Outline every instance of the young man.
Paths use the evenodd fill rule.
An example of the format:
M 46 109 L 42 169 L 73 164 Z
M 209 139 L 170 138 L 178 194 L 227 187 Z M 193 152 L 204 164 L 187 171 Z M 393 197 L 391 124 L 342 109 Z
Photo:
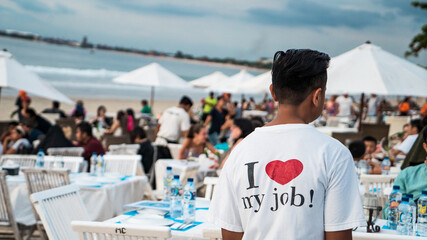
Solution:
M 150 106 L 148 105 L 148 101 L 144 99 L 144 100 L 141 101 L 142 108 L 141 109 L 141 113 L 146 114 L 150 114 L 148 115 L 152 114 Z
M 375 159 L 375 161 L 370 158 L 365 160 L 364 158 L 368 149 L 366 146 L 366 141 L 354 141 L 349 144 L 349 149 L 354 161 L 355 166 L 359 173 L 372 174 L 380 174 L 382 173 L 382 169 L 378 162 Z M 366 168 L 366 172 L 365 170 L 364 168 Z
M 183 96 L 180 101 L 178 106 L 170 108 L 165 111 L 160 119 L 156 129 L 158 133 L 157 134 L 156 143 L 162 145 L 167 145 L 167 143 L 178 143 L 180 136 L 185 137 L 190 127 L 190 118 L 188 114 L 193 104 L 192 100 L 188 96 Z
M 221 133 L 222 127 L 226 120 L 226 115 L 227 115 L 224 110 L 225 100 L 221 95 L 217 99 L 217 103 L 216 105 L 211 111 L 207 117 L 204 126 L 207 127 L 209 123 L 210 124 L 211 124 L 208 132 L 209 136 L 209 140 L 212 145 L 214 146 L 218 144 L 219 144 L 219 134 Z
M 52 108 L 47 108 L 42 111 L 42 113 L 58 113 L 60 116 L 60 118 L 65 118 L 67 117 L 65 113 L 61 110 L 60 109 L 60 103 L 57 101 L 53 101 L 52 104 Z
M 90 161 L 90 157 L 91 157 L 93 153 L 101 154 L 105 154 L 105 151 L 102 145 L 97 139 L 92 136 L 92 126 L 87 122 L 80 122 L 76 127 L 76 137 L 77 143 L 74 144 L 78 147 L 83 147 L 84 149 L 83 156 L 85 160 Z M 90 167 L 90 163 L 88 163 L 89 169 Z
M 402 143 L 396 146 L 392 149 L 390 151 L 391 154 L 395 156 L 400 155 L 406 155 L 410 150 L 415 142 L 422 127 L 421 126 L 421 120 L 419 119 L 415 119 L 410 121 L 409 126 L 408 135 Z
M 353 105 L 353 101 L 346 92 L 343 95 L 338 97 L 336 100 L 336 101 L 339 105 L 339 111 L 337 115 L 339 117 L 350 117 L 355 114 L 354 113 Z
M 204 104 L 202 118 L 203 121 L 206 121 L 206 119 L 210 113 L 212 109 L 216 106 L 217 102 L 217 100 L 214 96 L 214 92 L 210 92 L 208 98 L 207 96 L 204 100 Z
M 366 225 L 361 202 L 357 179 L 352 157 L 348 149 L 337 141 L 318 131 L 309 123 L 315 120 L 321 113 L 324 105 L 327 75 L 326 71 L 330 59 L 327 54 L 311 50 L 288 50 L 285 54 L 282 50 L 275 54 L 272 72 L 272 83 L 270 90 L 274 100 L 279 102 L 277 117 L 264 127 L 258 128 L 248 136 L 233 150 L 222 171 L 219 182 L 210 206 L 210 221 L 222 228 L 223 240 L 236 239 L 311 239 L 344 240 L 352 238 L 352 228 Z

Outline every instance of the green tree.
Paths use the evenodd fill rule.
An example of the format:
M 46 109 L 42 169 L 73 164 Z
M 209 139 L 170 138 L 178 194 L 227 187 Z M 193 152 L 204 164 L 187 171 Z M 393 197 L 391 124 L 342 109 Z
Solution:
M 421 33 L 420 33 L 413 37 L 412 41 L 409 45 L 410 50 L 405 52 L 405 57 L 412 56 L 418 57 L 419 51 L 427 49 L 427 24 L 424 24 L 421 29 Z M 411 2 L 411 6 L 418 7 L 422 9 L 427 9 L 427 2 L 413 1 L 415 2 Z

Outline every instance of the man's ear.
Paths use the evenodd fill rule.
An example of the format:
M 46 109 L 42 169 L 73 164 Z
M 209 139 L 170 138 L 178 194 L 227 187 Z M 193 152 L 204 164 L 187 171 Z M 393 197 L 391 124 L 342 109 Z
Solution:
M 275 102 L 278 102 L 278 100 L 273 90 L 273 86 L 271 83 L 269 89 L 272 97 Z
M 317 107 L 321 104 L 322 104 L 323 93 L 322 88 L 319 88 L 313 91 L 312 99 L 312 102 L 315 107 Z

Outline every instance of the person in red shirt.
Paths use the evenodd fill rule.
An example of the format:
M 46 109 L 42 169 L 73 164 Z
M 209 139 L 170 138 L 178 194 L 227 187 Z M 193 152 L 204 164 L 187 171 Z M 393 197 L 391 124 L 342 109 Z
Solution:
M 88 161 L 88 165 L 90 168 L 90 157 L 91 157 L 93 153 L 101 154 L 105 154 L 105 151 L 101 143 L 97 139 L 92 136 L 92 128 L 90 124 L 86 122 L 80 122 L 76 127 L 76 138 L 77 142 L 75 145 L 79 147 L 83 147 L 84 149 L 83 156 L 86 161 Z

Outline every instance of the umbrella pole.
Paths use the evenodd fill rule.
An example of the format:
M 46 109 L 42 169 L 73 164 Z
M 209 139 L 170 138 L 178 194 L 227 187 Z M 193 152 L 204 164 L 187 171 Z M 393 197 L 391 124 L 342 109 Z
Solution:
M 153 111 L 154 97 L 154 85 L 153 87 L 152 85 L 151 90 L 150 105 L 151 111 Z
M 1 101 L 1 92 L 2 88 L 0 86 L 0 103 Z
M 364 104 L 364 98 L 365 94 L 363 93 L 362 93 L 360 103 L 359 117 L 358 122 L 359 120 L 358 132 L 360 133 L 362 129 L 362 120 L 363 116 Z

